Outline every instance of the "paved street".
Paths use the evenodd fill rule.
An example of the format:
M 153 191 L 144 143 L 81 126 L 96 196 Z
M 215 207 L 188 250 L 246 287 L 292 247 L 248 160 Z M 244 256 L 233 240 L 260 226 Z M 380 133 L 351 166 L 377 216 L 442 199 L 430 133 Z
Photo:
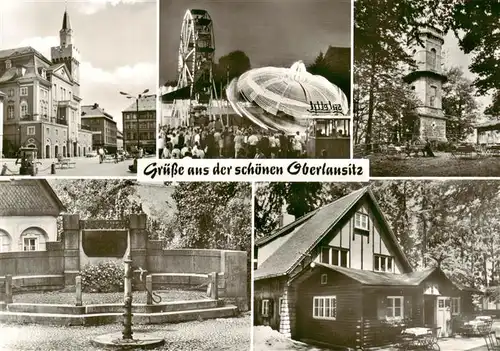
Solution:
M 72 168 L 56 169 L 56 175 L 50 175 L 52 162 L 55 162 L 55 159 L 46 159 L 38 160 L 42 163 L 38 165 L 38 176 L 108 176 L 124 177 L 125 176 L 136 176 L 136 174 L 129 172 L 128 167 L 133 163 L 133 159 L 126 160 L 118 163 L 111 162 L 107 162 L 100 164 L 98 157 L 86 158 L 88 157 L 71 158 L 71 160 L 76 163 Z M 0 159 L 1 165 L 6 164 L 8 168 L 7 172 L 7 176 L 12 175 L 18 175 L 20 166 L 15 164 L 15 159 Z
M 180 351 L 223 350 L 245 351 L 250 349 L 250 334 L 251 322 L 248 312 L 239 318 L 220 319 L 161 325 L 140 326 L 134 327 L 134 331 L 161 337 L 166 339 L 166 345 L 157 349 L 161 351 L 172 350 Z M 101 349 L 92 346 L 90 340 L 99 335 L 121 331 L 122 326 L 117 324 L 97 327 L 56 327 L 37 325 L 10 325 L 0 324 L 0 351 L 12 351 L 49 350 L 53 351 L 82 350 L 96 351 Z

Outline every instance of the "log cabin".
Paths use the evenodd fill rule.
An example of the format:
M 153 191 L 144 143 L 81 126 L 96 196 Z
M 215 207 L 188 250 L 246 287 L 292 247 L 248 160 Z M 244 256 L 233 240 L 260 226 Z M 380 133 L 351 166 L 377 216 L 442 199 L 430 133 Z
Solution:
M 293 339 L 317 344 L 365 350 L 390 344 L 392 337 L 388 327 L 402 321 L 417 326 L 441 327 L 439 336 L 449 336 L 452 332 L 452 317 L 463 313 L 470 314 L 473 310 L 471 290 L 451 281 L 438 266 L 415 272 L 384 217 L 370 188 L 365 187 L 311 212 L 255 242 L 256 269 L 254 273 L 254 324 L 267 325 Z

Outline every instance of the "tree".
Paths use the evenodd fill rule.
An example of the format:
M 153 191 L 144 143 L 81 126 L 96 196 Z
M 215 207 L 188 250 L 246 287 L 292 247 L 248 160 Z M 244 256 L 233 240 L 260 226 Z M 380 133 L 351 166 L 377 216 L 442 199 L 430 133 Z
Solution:
M 473 84 L 477 88 L 478 94 L 484 95 L 492 91 L 494 99 L 493 104 L 489 108 L 498 112 L 500 86 L 500 56 L 498 49 L 500 46 L 500 25 L 499 21 L 500 13 L 500 2 L 497 0 L 484 0 L 480 1 L 456 1 L 450 21 L 450 25 L 459 41 L 460 46 L 464 53 L 473 55 L 472 63 L 469 67 L 472 73 L 478 74 Z
M 216 90 L 220 98 L 222 94 L 221 86 L 225 87 L 231 80 L 238 77 L 247 71 L 251 69 L 250 58 L 246 54 L 246 53 L 240 50 L 236 50 L 229 53 L 219 58 L 218 63 L 214 64 L 213 75 L 214 82 L 216 86 Z
M 307 71 L 313 74 L 322 76 L 333 84 L 337 86 L 349 97 L 350 95 L 350 86 L 351 81 L 350 77 L 351 73 L 350 69 L 351 65 L 351 52 L 350 48 L 339 48 L 330 46 L 325 54 L 320 52 L 313 63 L 307 67 Z
M 250 242 L 252 233 L 251 226 L 251 185 L 247 183 L 204 183 L 194 182 L 190 183 L 180 183 L 176 185 L 172 196 L 175 201 L 178 210 L 176 218 L 176 226 L 180 231 L 181 243 L 184 247 L 204 249 L 219 249 L 242 250 L 250 252 L 251 248 Z
M 380 98 L 380 89 L 387 90 L 391 95 L 396 91 L 393 87 L 400 85 L 404 66 L 414 66 L 413 58 L 406 52 L 410 40 L 415 40 L 420 44 L 419 33 L 424 26 L 440 24 L 447 11 L 447 6 L 436 0 L 428 0 L 418 1 L 404 0 L 396 2 L 385 0 L 355 0 L 355 14 L 354 33 L 355 89 L 361 90 L 356 95 L 355 109 L 362 108 L 365 113 L 361 116 L 355 114 L 356 121 L 366 123 L 363 127 L 363 135 L 367 150 L 371 150 L 374 137 L 374 127 L 378 102 Z M 401 115 L 402 110 L 394 112 L 394 108 L 389 108 L 395 116 Z M 391 105 L 391 100 L 384 100 L 384 105 Z M 393 129 L 399 128 L 398 123 L 393 123 Z M 400 94 L 405 100 L 409 100 L 406 94 Z M 360 133 L 360 128 L 356 128 L 355 132 Z M 404 109 L 405 104 L 398 105 Z
M 445 115 L 448 117 L 446 134 L 456 140 L 462 140 L 470 134 L 473 130 L 473 123 L 477 122 L 478 112 L 478 106 L 474 97 L 475 92 L 471 81 L 464 76 L 464 72 L 458 67 L 452 67 L 443 73 L 449 80 L 443 85 L 442 94 L 442 104 Z
M 125 219 L 131 214 L 136 214 L 145 213 L 143 206 L 145 201 L 150 201 L 139 196 L 137 188 L 138 184 L 135 180 L 123 179 L 79 179 L 77 180 L 58 180 L 50 181 L 51 185 L 63 204 L 65 205 L 68 214 L 79 214 L 81 219 Z M 174 236 L 175 232 L 171 230 L 170 219 L 160 212 L 156 215 L 155 211 L 148 215 L 147 229 L 149 238 L 164 241 L 165 245 L 168 245 Z M 58 219 L 58 233 L 62 234 L 62 218 Z
M 320 206 L 322 203 L 320 195 L 322 190 L 322 183 L 307 183 L 303 182 L 297 183 L 271 182 L 261 186 L 257 191 L 255 202 L 255 225 L 256 237 L 268 235 L 278 226 L 280 217 L 282 214 L 283 205 L 286 205 L 286 212 L 296 218 L 299 218 Z

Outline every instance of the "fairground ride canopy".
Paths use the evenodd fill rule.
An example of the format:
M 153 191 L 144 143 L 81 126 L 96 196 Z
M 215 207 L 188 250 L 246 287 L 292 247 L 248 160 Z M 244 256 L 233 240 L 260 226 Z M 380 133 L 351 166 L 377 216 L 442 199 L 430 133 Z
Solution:
M 267 67 L 250 70 L 231 82 L 226 90 L 227 97 L 232 107 L 238 115 L 246 117 L 261 128 L 276 131 L 283 131 L 288 134 L 294 134 L 298 131 L 303 132 L 312 119 L 323 118 L 329 118 L 337 116 L 347 116 L 349 109 L 347 98 L 340 88 L 331 83 L 324 77 L 308 73 L 302 61 L 294 63 L 291 68 Z M 247 106 L 250 102 L 252 107 Z

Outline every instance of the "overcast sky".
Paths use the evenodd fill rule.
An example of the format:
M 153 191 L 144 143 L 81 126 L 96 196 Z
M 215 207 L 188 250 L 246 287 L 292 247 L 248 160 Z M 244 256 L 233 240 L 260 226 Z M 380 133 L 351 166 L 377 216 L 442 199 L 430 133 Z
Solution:
M 458 41 L 455 36 L 452 32 L 445 36 L 445 44 L 443 45 L 443 49 L 444 67 L 449 68 L 457 66 L 462 68 L 465 73 L 466 77 L 473 81 L 476 77 L 473 73 L 470 72 L 468 67 L 472 61 L 472 55 L 467 55 L 463 53 L 460 49 Z M 486 96 L 476 98 L 478 103 L 480 104 L 480 111 L 483 112 L 483 110 L 491 104 L 492 100 L 491 96 Z
M 282 65 L 291 66 L 296 60 L 302 60 L 307 63 L 313 61 L 320 51 L 325 51 L 329 46 L 350 47 L 351 17 L 351 9 L 350 0 L 199 0 L 161 0 L 160 5 L 160 84 L 176 79 L 181 26 L 186 9 L 203 9 L 208 11 L 213 21 L 215 35 L 216 59 L 235 50 L 243 50 L 249 57 L 253 68 L 271 65 Z
M 97 103 L 113 116 L 122 131 L 122 122 L 121 111 L 128 107 L 131 101 L 118 94 L 121 90 L 135 95 L 147 89 L 154 94 L 157 84 L 157 5 L 155 0 L 92 0 L 86 1 L 68 0 L 67 7 L 73 32 L 73 42 L 80 52 L 82 60 L 80 64 L 80 77 L 82 105 L 89 105 Z M 59 44 L 59 37 L 65 5 L 65 1 L 43 1 L 3 0 L 1 4 L 0 49 L 7 49 L 24 46 L 32 46 L 50 59 L 50 48 Z

